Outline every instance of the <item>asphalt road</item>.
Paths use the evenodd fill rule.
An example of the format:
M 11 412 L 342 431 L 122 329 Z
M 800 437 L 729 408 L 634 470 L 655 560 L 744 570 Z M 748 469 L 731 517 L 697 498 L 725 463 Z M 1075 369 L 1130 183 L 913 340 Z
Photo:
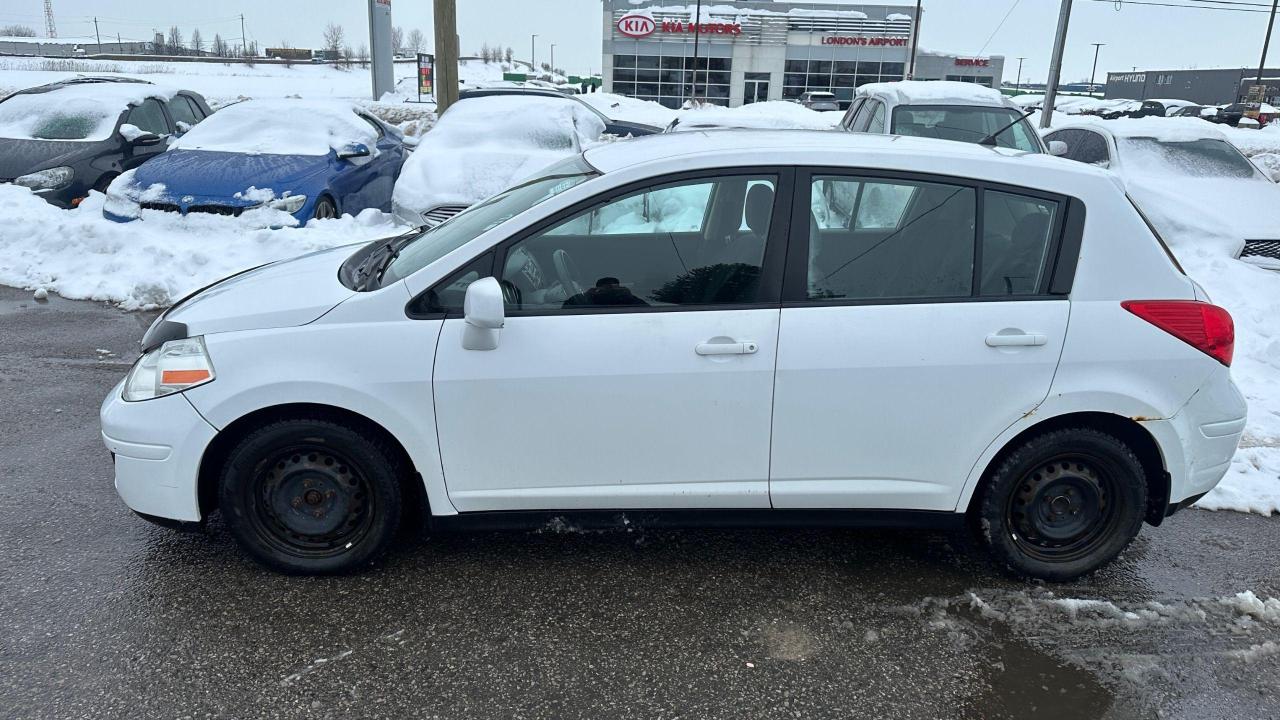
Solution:
M 1280 596 L 1280 518 L 1190 510 L 1143 534 L 1122 560 L 1091 578 L 1064 586 L 1027 583 L 1001 576 L 963 537 L 936 533 L 852 531 L 648 531 L 593 533 L 555 525 L 542 531 L 427 536 L 356 577 L 299 579 L 272 575 L 241 557 L 216 517 L 205 534 L 184 535 L 151 526 L 131 514 L 114 495 L 109 457 L 98 438 L 97 409 L 102 396 L 125 372 L 149 317 L 87 302 L 34 302 L 26 291 L 0 288 L 0 689 L 0 718 L 260 718 L 805 718 L 834 717 L 1009 718 L 1280 717 L 1280 619 L 1264 620 L 1265 608 L 1223 603 L 1246 589 L 1263 598 Z

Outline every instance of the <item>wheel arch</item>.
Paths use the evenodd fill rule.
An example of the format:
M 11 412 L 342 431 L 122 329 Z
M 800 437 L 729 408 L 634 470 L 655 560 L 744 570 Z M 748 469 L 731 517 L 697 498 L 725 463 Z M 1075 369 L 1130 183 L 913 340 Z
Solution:
M 258 408 L 239 417 L 220 430 L 207 447 L 201 459 L 197 480 L 197 493 L 201 517 L 207 517 L 218 505 L 218 474 L 230 451 L 242 439 L 255 429 L 271 422 L 289 419 L 321 419 L 347 425 L 384 440 L 411 472 L 400 480 L 404 493 L 404 505 L 410 514 L 406 519 L 424 521 L 430 517 L 430 507 L 423 478 L 410 455 L 398 438 L 379 423 L 355 411 L 333 405 L 297 402 L 274 405 Z
M 1008 454 L 1032 438 L 1042 434 L 1070 427 L 1081 427 L 1095 429 L 1113 435 L 1129 446 L 1138 458 L 1144 470 L 1147 493 L 1146 521 L 1153 526 L 1159 526 L 1166 515 L 1171 489 L 1171 478 L 1167 468 L 1167 461 L 1159 443 L 1149 430 L 1142 425 L 1139 419 L 1102 411 L 1072 411 L 1046 418 L 1022 429 L 998 445 L 999 449 L 980 465 L 975 482 L 968 483 L 969 495 L 964 501 L 966 513 L 972 513 L 978 502 L 978 487 L 987 480 L 991 473 Z

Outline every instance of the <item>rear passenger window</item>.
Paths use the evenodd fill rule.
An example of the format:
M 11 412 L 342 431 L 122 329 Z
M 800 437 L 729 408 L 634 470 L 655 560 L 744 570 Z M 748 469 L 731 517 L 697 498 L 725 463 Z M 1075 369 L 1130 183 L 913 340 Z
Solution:
M 981 296 L 1033 295 L 1040 291 L 1047 258 L 1059 210 L 1058 202 L 995 191 L 987 191 L 984 196 Z
M 163 136 L 169 134 L 170 132 L 164 113 L 159 102 L 154 99 L 147 99 L 141 104 L 131 109 L 128 114 L 125 122 L 134 126 L 145 132 Z
M 176 123 L 182 123 L 177 127 L 180 131 L 184 132 L 194 126 L 200 121 L 201 117 L 186 96 L 180 95 L 175 95 L 168 103 L 170 114 Z
M 812 300 L 842 299 L 867 300 L 886 298 L 951 298 L 972 296 L 976 217 L 976 189 L 943 184 L 837 176 L 814 176 L 812 183 L 807 297 Z

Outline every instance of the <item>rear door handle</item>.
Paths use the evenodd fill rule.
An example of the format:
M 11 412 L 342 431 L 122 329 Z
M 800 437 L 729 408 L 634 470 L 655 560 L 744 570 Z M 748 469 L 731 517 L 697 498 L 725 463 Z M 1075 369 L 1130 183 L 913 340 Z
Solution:
M 738 342 L 720 343 L 704 342 L 695 346 L 695 352 L 699 355 L 703 356 L 724 355 L 740 355 L 753 354 L 758 351 L 758 345 L 753 342 Z
M 993 347 L 1034 346 L 1044 346 L 1047 342 L 1047 335 L 1038 333 L 1014 333 L 1010 334 L 994 333 L 986 337 L 986 345 Z

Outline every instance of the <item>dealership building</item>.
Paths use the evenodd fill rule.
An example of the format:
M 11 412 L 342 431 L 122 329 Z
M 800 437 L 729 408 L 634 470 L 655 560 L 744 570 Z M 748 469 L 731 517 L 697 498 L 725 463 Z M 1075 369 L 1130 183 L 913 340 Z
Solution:
M 1251 88 L 1257 85 L 1258 68 L 1249 68 L 1182 70 L 1155 70 L 1107 73 L 1106 99 L 1179 99 L 1207 105 L 1220 105 L 1244 101 L 1249 97 Z M 1280 103 L 1280 69 L 1264 69 L 1261 98 L 1272 105 Z
M 668 0 L 603 0 L 603 90 L 677 107 L 693 96 L 718 104 L 734 106 L 767 100 L 795 100 L 808 91 L 831 91 L 846 107 L 857 87 L 867 83 L 902 80 L 907 76 L 916 26 L 915 6 L 755 0 L 704 2 L 700 22 L 695 24 L 695 3 L 673 3 Z M 915 79 L 969 81 L 998 89 L 1002 78 L 1004 57 L 976 57 L 917 50 Z

